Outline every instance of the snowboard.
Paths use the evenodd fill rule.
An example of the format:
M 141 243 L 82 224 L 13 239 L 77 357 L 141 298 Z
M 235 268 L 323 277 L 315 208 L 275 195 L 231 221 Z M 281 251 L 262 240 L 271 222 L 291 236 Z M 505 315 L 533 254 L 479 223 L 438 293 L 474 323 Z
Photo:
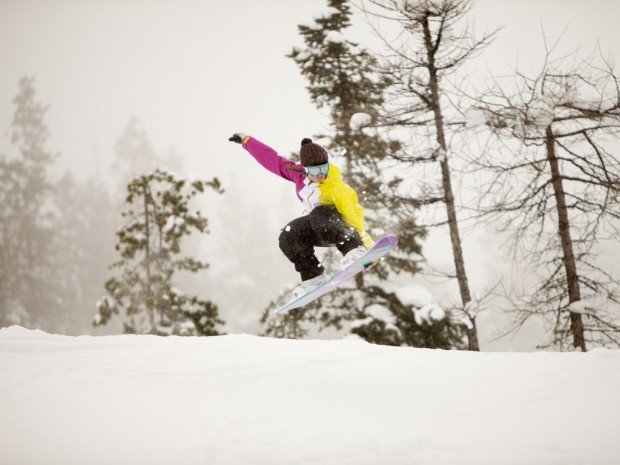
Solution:
M 376 261 L 387 254 L 396 247 L 398 240 L 396 236 L 388 235 L 378 240 L 370 250 L 356 261 L 326 279 L 315 287 L 310 289 L 287 304 L 271 311 L 272 314 L 283 313 L 296 308 L 302 307 L 337 288 L 342 283 L 349 280 L 359 273 L 373 266 Z

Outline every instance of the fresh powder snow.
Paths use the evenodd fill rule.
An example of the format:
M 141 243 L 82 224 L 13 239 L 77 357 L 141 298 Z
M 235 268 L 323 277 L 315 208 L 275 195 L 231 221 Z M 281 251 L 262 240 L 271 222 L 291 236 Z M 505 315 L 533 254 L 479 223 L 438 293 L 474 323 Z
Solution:
M 326 34 L 325 39 L 327 42 L 338 43 L 342 43 L 346 42 L 346 39 L 342 33 L 338 31 L 332 31 L 334 30 L 330 31 Z
M 378 346 L 351 337 L 344 340 L 287 340 L 238 335 L 199 338 L 143 336 L 67 337 L 14 326 L 0 330 L 0 463 L 8 465 L 211 464 L 330 464 L 395 465 L 399 464 L 544 465 L 576 464 L 605 465 L 620 463 L 620 351 L 596 349 L 586 353 L 479 353 Z
M 412 283 L 398 289 L 396 292 L 398 299 L 405 305 L 410 305 L 419 308 L 423 307 L 433 302 L 433 296 L 425 286 L 416 283 Z
M 468 109 L 465 113 L 465 119 L 466 127 L 473 128 L 485 125 L 487 121 L 487 115 L 485 111 L 478 108 L 473 107 Z
M 351 129 L 355 130 L 359 130 L 364 127 L 370 125 L 372 121 L 372 118 L 368 113 L 359 112 L 352 115 L 350 119 L 350 125 Z

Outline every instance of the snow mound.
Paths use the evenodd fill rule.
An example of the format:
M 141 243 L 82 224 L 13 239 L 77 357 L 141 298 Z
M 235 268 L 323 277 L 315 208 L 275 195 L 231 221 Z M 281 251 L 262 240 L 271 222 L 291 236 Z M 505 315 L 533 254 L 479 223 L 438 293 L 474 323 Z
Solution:
M 334 30 L 327 32 L 325 39 L 327 42 L 338 43 L 342 43 L 346 42 L 346 39 L 342 33 L 338 31 L 332 31 Z
M 314 19 L 317 20 L 329 18 L 332 16 L 340 14 L 340 10 L 334 7 L 328 7 L 325 7 L 320 10 L 314 15 Z
M 351 129 L 355 130 L 359 130 L 364 127 L 370 125 L 372 121 L 372 118 L 368 113 L 359 112 L 352 115 L 350 121 L 350 125 Z
M 302 465 L 317 464 L 408 465 L 412 464 L 543 465 L 573 464 L 604 465 L 620 463 L 618 416 L 620 409 L 620 351 L 597 350 L 586 353 L 476 353 L 376 346 L 352 337 L 337 341 L 271 339 L 245 335 L 198 338 L 144 336 L 66 337 L 14 327 L 0 330 L 0 439 L 0 463 L 37 465 L 172 464 L 239 464 Z
M 365 309 L 366 313 L 374 319 L 382 321 L 388 324 L 396 324 L 396 318 L 394 314 L 386 307 L 382 305 L 378 304 L 374 304 Z
M 441 307 L 434 303 L 430 303 L 414 311 L 414 317 L 417 324 L 421 325 L 424 321 L 429 322 L 442 320 L 445 316 L 445 311 Z
M 433 302 L 433 296 L 427 288 L 419 284 L 413 283 L 400 288 L 396 291 L 396 295 L 403 304 L 413 306 L 417 308 L 421 308 Z

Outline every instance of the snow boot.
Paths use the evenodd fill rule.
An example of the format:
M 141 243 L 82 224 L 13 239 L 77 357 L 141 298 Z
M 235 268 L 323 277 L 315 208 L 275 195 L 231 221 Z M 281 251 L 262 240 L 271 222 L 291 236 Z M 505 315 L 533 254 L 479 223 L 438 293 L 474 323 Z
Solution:
M 301 282 L 292 290 L 292 294 L 294 298 L 296 298 L 306 293 L 306 292 L 322 283 L 324 279 L 324 275 L 322 274 L 315 277 Z
M 344 256 L 342 257 L 341 262 L 341 270 L 344 269 L 353 263 L 358 260 L 368 252 L 364 246 L 360 246 L 350 251 Z

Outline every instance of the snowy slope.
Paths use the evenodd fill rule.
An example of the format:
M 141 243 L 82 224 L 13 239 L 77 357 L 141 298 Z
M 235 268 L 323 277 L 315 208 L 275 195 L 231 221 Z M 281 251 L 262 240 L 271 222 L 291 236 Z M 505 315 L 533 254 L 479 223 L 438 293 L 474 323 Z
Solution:
M 147 336 L 65 337 L 14 327 L 0 330 L 0 463 L 4 465 L 187 464 L 447 464 L 555 464 L 620 464 L 620 351 L 595 350 L 588 353 L 532 353 L 524 354 L 451 352 L 375 346 L 356 340 L 326 341 L 290 341 L 239 335 L 205 338 L 162 338 Z

